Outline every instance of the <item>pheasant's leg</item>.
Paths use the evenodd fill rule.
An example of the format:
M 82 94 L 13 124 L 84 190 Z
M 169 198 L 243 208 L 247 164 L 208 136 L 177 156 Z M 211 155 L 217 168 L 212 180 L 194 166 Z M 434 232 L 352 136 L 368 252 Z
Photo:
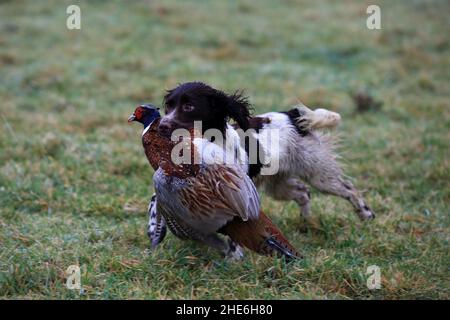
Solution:
M 212 234 L 202 239 L 202 242 L 209 246 L 214 248 L 220 251 L 224 254 L 226 259 L 233 260 L 238 260 L 242 259 L 244 255 L 242 247 L 241 247 L 230 239 L 225 240 L 221 238 L 216 234 Z
M 156 248 L 163 240 L 166 234 L 166 224 L 165 220 L 162 215 L 158 214 L 156 210 L 156 195 L 154 194 L 151 198 L 148 208 L 148 213 L 149 219 L 147 229 L 147 234 L 150 240 L 152 248 Z

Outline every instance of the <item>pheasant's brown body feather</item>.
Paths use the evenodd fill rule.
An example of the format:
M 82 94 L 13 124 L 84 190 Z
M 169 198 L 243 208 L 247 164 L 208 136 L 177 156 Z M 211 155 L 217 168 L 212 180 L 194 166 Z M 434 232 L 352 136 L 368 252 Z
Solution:
M 160 117 L 152 123 L 146 133 L 142 137 L 142 143 L 144 148 L 145 154 L 150 164 L 155 171 L 158 169 L 161 157 L 168 156 L 164 154 L 169 152 L 167 146 L 171 141 L 158 133 L 158 126 L 160 121 Z

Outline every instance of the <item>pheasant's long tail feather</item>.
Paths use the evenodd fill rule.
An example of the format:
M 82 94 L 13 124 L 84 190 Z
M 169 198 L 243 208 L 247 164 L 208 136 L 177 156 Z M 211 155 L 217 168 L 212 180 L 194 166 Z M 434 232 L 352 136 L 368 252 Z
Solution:
M 262 210 L 260 210 L 260 218 L 264 223 L 265 229 L 271 236 L 265 241 L 267 245 L 277 252 L 277 253 L 282 255 L 289 259 L 294 259 L 301 258 L 301 256 L 293 245 L 291 245 L 289 241 L 267 216 L 266 216 Z
M 268 246 L 264 249 L 270 248 L 270 250 L 268 250 L 270 253 L 275 252 L 280 256 L 282 256 L 286 257 L 286 259 L 290 260 L 294 260 L 300 258 L 300 257 L 291 250 L 286 248 L 286 246 L 282 244 L 272 237 L 268 238 L 265 242 L 265 246 Z
M 301 258 L 301 256 L 298 252 L 289 242 L 281 232 L 264 213 L 260 210 L 259 220 L 243 221 L 240 219 L 236 219 L 229 223 L 219 231 L 231 237 L 230 238 L 236 243 L 260 254 L 265 255 L 271 255 L 275 254 L 286 257 L 287 260 L 291 260 Z

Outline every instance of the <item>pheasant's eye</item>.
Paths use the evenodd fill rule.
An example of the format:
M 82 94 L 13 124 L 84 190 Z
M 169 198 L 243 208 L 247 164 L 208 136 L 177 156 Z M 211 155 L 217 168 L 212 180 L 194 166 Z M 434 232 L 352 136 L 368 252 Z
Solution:
M 194 110 L 194 106 L 189 104 L 184 104 L 182 107 L 183 112 L 190 112 Z
M 135 111 L 134 115 L 135 114 L 136 119 L 139 119 L 137 120 L 141 119 L 142 114 L 142 110 L 139 108 Z

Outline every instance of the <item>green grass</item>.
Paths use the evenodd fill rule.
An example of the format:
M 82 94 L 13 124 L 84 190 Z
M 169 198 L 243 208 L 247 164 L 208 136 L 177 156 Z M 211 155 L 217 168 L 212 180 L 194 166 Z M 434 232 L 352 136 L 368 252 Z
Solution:
M 104 299 L 133 298 L 164 299 L 168 298 L 221 299 L 241 298 L 362 299 L 449 298 L 449 233 L 450 49 L 447 1 L 380 1 L 383 30 L 373 31 L 366 29 L 366 4 L 360 1 L 262 1 L 254 2 L 137 1 L 132 3 L 93 1 L 79 2 L 82 12 L 82 30 L 67 31 L 65 7 L 74 1 L 0 1 L 0 297 L 5 298 L 99 298 Z M 375 221 L 361 224 L 346 201 L 313 192 L 311 221 L 301 221 L 295 204 L 275 201 L 263 195 L 262 206 L 302 252 L 306 259 L 286 266 L 279 260 L 248 253 L 242 263 L 227 263 L 214 251 L 169 235 L 159 249 L 151 253 L 145 232 L 147 201 L 152 192 L 151 173 L 140 143 L 141 128 L 125 121 L 138 102 L 160 103 L 165 89 L 188 80 L 202 80 L 224 90 L 246 89 L 257 112 L 286 109 L 301 99 L 306 105 L 327 107 L 342 114 L 344 123 L 339 129 L 347 171 L 378 215 Z M 363 89 L 383 103 L 382 111 L 356 114 L 350 94 Z M 81 265 L 83 294 L 65 288 L 65 271 L 72 263 Z M 381 268 L 382 289 L 373 291 L 366 288 L 366 267 L 375 264 Z

